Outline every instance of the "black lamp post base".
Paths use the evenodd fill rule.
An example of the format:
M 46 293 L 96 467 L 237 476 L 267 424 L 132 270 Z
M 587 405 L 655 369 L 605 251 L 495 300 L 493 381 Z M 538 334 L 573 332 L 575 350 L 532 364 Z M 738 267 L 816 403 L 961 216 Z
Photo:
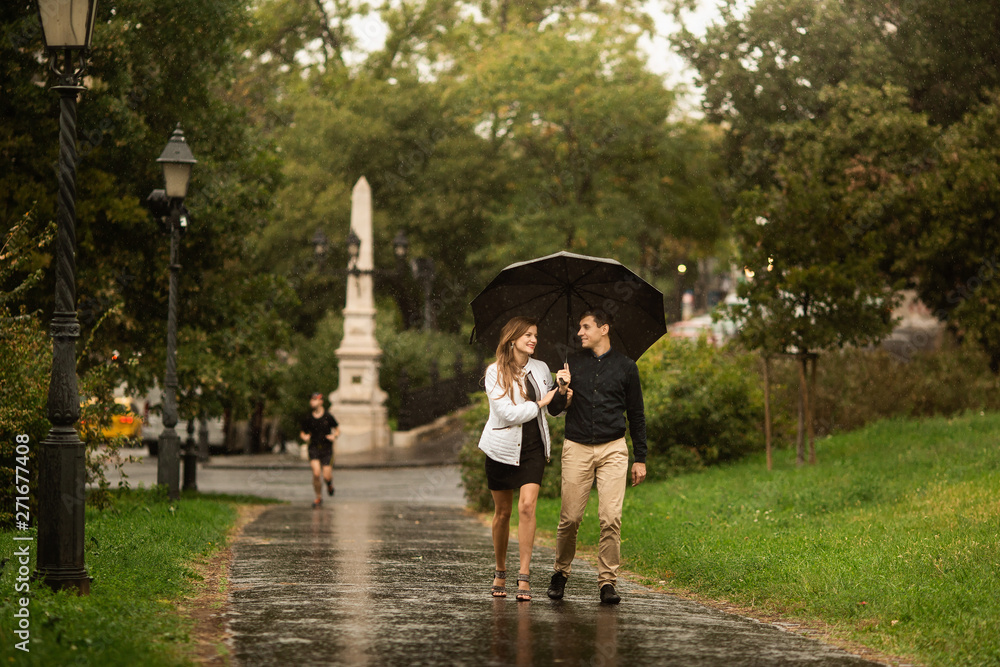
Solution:
M 88 575 L 85 569 L 72 567 L 48 567 L 48 568 L 36 570 L 33 576 L 34 580 L 39 580 L 52 590 L 74 590 L 79 596 L 89 595 L 92 578 Z
M 173 499 L 179 498 L 180 488 L 180 465 L 179 438 L 175 431 L 172 427 L 168 427 L 161 434 L 159 439 L 157 483 L 166 486 L 168 490 L 168 498 Z
M 84 565 L 85 487 L 85 447 L 72 427 L 55 426 L 38 449 L 39 482 L 38 487 L 38 552 L 34 577 L 54 589 L 74 588 L 81 595 L 89 595 L 90 579 Z
M 186 491 L 190 490 L 197 491 L 197 468 L 198 456 L 193 448 L 187 448 L 182 455 L 183 463 L 183 484 L 182 489 Z

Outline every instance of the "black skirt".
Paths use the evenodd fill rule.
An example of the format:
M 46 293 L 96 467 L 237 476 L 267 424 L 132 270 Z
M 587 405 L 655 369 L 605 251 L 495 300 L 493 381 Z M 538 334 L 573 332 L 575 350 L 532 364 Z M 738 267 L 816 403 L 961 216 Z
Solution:
M 510 465 L 496 461 L 486 456 L 485 468 L 489 490 L 513 490 L 530 483 L 541 484 L 544 469 L 546 462 L 544 446 L 537 418 L 523 424 L 520 465 Z M 537 400 L 531 382 L 526 382 L 529 400 Z

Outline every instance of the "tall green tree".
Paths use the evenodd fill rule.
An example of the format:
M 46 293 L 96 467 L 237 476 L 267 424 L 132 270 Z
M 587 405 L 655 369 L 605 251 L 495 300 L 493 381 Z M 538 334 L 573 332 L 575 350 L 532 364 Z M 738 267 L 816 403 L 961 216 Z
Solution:
M 152 189 L 162 187 L 162 176 L 155 160 L 179 121 L 198 160 L 186 204 L 191 212 L 191 225 L 181 241 L 180 322 L 183 327 L 207 332 L 234 325 L 236 320 L 220 322 L 215 304 L 223 300 L 250 304 L 260 296 L 240 282 L 229 265 L 249 258 L 248 232 L 267 224 L 270 197 L 280 178 L 279 162 L 264 137 L 252 127 L 245 99 L 233 86 L 249 17 L 245 2 L 220 0 L 208 3 L 180 0 L 165 5 L 145 0 L 98 2 L 98 15 L 78 122 L 80 164 L 77 179 L 77 294 L 84 339 L 101 320 L 101 330 L 80 360 L 81 373 L 108 360 L 114 350 L 141 363 L 121 367 L 122 375 L 139 390 L 163 374 L 167 302 L 169 243 L 142 204 Z M 48 79 L 35 2 L 5 3 L 0 12 L 0 162 L 0 229 L 6 230 L 28 210 L 42 222 L 54 217 L 58 111 L 57 96 L 45 89 Z M 51 270 L 24 298 L 47 315 L 51 308 L 54 277 Z M 25 270 L 50 267 L 49 250 L 38 250 L 25 260 Z M 180 367 L 200 351 L 180 347 Z
M 832 0 L 759 0 L 747 8 L 738 0 L 726 0 L 720 4 L 720 21 L 710 26 L 701 37 L 684 28 L 674 37 L 677 50 L 693 65 L 697 73 L 695 82 L 705 90 L 702 105 L 708 119 L 726 127 L 723 151 L 731 180 L 731 194 L 772 183 L 773 157 L 782 150 L 784 138 L 774 126 L 813 119 L 823 114 L 827 108 L 820 94 L 827 87 L 845 83 L 878 87 L 897 78 L 902 66 L 891 58 L 883 40 L 885 28 L 875 21 L 865 2 Z M 679 9 L 691 4 L 682 1 L 675 4 Z
M 300 42 L 296 19 L 311 12 L 302 2 L 263 3 L 261 23 L 270 26 L 257 58 L 265 69 L 280 59 L 289 73 L 278 85 L 285 95 L 274 107 L 275 135 L 286 161 L 286 187 L 278 194 L 276 224 L 258 236 L 262 254 L 286 268 L 305 305 L 297 329 L 307 332 L 330 304 L 321 294 L 342 294 L 342 277 L 317 270 L 308 241 L 319 227 L 336 245 L 329 261 L 334 268 L 345 264 L 350 188 L 362 174 L 372 185 L 375 205 L 376 264 L 388 270 L 380 290 L 403 301 L 393 278 L 392 239 L 400 228 L 408 234 L 411 255 L 434 260 L 433 305 L 439 326 L 452 332 L 463 328 L 469 300 L 498 269 L 511 262 L 563 248 L 614 256 L 642 269 L 653 280 L 674 274 L 660 256 L 681 244 L 707 253 L 721 233 L 714 182 L 719 164 L 709 156 L 714 137 L 693 124 L 671 122 L 675 96 L 643 68 L 636 40 L 651 24 L 636 3 L 597 5 L 590 3 L 487 3 L 475 18 L 454 2 L 419 2 L 382 5 L 380 16 L 389 30 L 382 47 L 346 59 L 290 58 L 286 45 Z M 333 24 L 364 20 L 358 12 L 327 16 Z M 364 28 L 353 44 L 362 47 Z
M 992 174 L 1000 170 L 998 156 L 989 149 L 990 117 L 1000 79 L 1000 42 L 995 38 L 1000 22 L 1000 4 L 987 0 L 953 3 L 946 0 L 835 0 L 816 2 L 801 0 L 760 0 L 750 5 L 732 0 L 723 3 L 721 20 L 701 37 L 685 30 L 678 35 L 678 50 L 692 62 L 706 91 L 704 105 L 707 116 L 724 128 L 729 208 L 755 188 L 768 189 L 781 182 L 779 156 L 789 153 L 787 126 L 799 122 L 825 127 L 842 95 L 830 92 L 846 86 L 851 90 L 892 88 L 894 111 L 876 104 L 866 111 L 883 124 L 873 130 L 895 152 L 892 160 L 872 158 L 877 153 L 865 137 L 848 133 L 835 149 L 853 157 L 830 200 L 864 197 L 844 231 L 859 252 L 881 252 L 877 262 L 895 278 L 906 278 L 951 329 L 978 341 L 991 354 L 993 367 L 1000 371 L 999 337 L 992 333 L 990 261 L 1000 250 L 993 240 Z M 877 251 L 866 244 L 871 234 L 882 236 Z M 674 4 L 680 10 L 692 3 L 680 0 Z M 825 230 L 809 231 L 822 238 Z
M 1000 146 L 997 141 L 1000 131 L 1000 94 L 998 90 L 992 97 L 946 131 L 936 144 L 932 160 L 935 166 L 916 176 L 915 214 L 907 244 L 906 267 L 915 278 L 919 293 L 924 302 L 959 335 L 977 343 L 990 355 L 990 366 L 994 373 L 1000 373 Z
M 774 353 L 795 354 L 800 365 L 799 463 L 804 462 L 806 438 L 814 461 L 808 367 L 817 352 L 878 342 L 892 330 L 891 313 L 902 281 L 893 281 L 883 268 L 887 237 L 880 222 L 891 215 L 892 205 L 906 195 L 909 181 L 906 169 L 914 145 L 926 145 L 933 134 L 924 117 L 908 110 L 903 90 L 887 87 L 882 90 L 843 85 L 824 91 L 822 101 L 831 108 L 825 118 L 776 126 L 783 136 L 784 150 L 775 157 L 774 185 L 744 193 L 733 217 L 740 255 L 753 279 L 738 289 L 746 303 L 733 307 L 733 315 L 749 327 L 744 339 L 767 358 Z
M 823 113 L 822 89 L 842 83 L 875 87 L 891 84 L 905 89 L 912 109 L 926 113 L 932 124 L 949 125 L 960 120 L 964 114 L 986 99 L 988 89 L 1000 85 L 1000 42 L 994 38 L 1000 25 L 1000 6 L 990 0 L 972 0 L 961 3 L 940 0 L 760 0 L 747 7 L 741 0 L 726 0 L 720 4 L 720 19 L 700 36 L 684 28 L 676 36 L 676 48 L 696 68 L 698 83 L 705 88 L 703 107 L 710 120 L 727 123 L 726 153 L 737 190 L 767 182 L 771 156 L 782 140 L 767 129 L 774 124 L 814 118 Z M 672 2 L 679 15 L 693 4 L 688 0 Z

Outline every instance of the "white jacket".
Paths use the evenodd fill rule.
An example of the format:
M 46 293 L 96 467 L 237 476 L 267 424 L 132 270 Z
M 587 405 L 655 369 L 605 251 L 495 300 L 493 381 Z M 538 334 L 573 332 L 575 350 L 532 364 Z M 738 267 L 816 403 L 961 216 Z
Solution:
M 548 425 L 544 414 L 545 408 L 523 398 L 518 387 L 514 387 L 514 401 L 501 388 L 498 381 L 497 363 L 493 363 L 485 371 L 485 389 L 489 399 L 490 413 L 479 443 L 479 448 L 496 461 L 511 465 L 519 465 L 522 439 L 522 425 L 536 418 L 538 422 L 544 445 L 546 459 L 550 459 L 551 445 Z M 541 360 L 529 359 L 524 378 L 532 383 L 536 396 L 539 400 L 555 386 L 549 367 Z

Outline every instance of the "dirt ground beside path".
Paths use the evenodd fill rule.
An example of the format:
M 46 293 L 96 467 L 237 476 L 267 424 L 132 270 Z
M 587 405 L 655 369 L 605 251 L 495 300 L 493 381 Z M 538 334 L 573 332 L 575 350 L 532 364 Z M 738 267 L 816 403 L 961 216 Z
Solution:
M 258 517 L 270 505 L 237 505 L 238 519 L 227 535 L 226 546 L 202 562 L 191 563 L 189 567 L 203 579 L 198 584 L 196 594 L 182 601 L 177 608 L 179 614 L 192 620 L 191 635 L 193 642 L 191 659 L 200 665 L 227 666 L 231 664 L 227 641 L 226 614 L 228 610 L 228 575 L 233 559 L 232 545 L 242 533 L 244 528 Z

